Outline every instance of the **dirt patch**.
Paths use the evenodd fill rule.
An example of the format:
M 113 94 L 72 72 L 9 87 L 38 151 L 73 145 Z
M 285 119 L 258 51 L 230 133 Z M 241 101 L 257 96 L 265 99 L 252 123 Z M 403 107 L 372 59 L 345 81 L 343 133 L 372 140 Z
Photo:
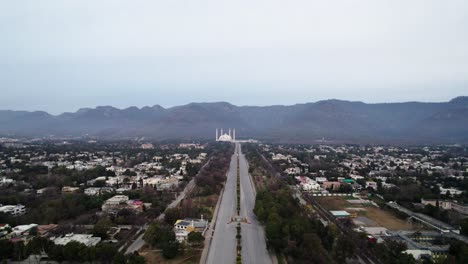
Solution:
M 322 206 L 323 207 L 327 210 L 343 210 L 349 205 L 348 201 L 344 199 L 341 197 L 314 197 Z
M 143 256 L 148 264 L 198 264 L 200 260 L 201 255 L 201 251 L 190 251 L 192 250 L 185 252 L 184 255 L 178 257 L 173 259 L 168 260 L 163 257 L 160 251 L 146 251 L 140 252 L 140 255 Z
M 398 218 L 392 213 L 374 206 L 368 203 L 364 204 L 356 201 L 357 200 L 347 200 L 342 197 L 316 197 L 317 201 L 327 210 L 348 210 L 351 212 L 355 212 L 358 216 L 367 218 L 371 221 L 368 223 L 376 223 L 369 226 L 381 226 L 386 228 L 390 230 L 414 230 L 417 228 L 410 223 L 404 220 Z
M 386 228 L 390 230 L 414 230 L 415 226 L 408 222 L 404 220 L 398 218 L 390 212 L 374 207 L 366 207 L 367 211 L 366 212 L 366 216 L 370 219 L 377 223 L 377 224 Z
M 357 226 L 361 226 L 372 227 L 378 226 L 377 223 L 376 223 L 370 219 L 364 216 L 359 216 L 355 218 L 354 217 L 353 221 Z

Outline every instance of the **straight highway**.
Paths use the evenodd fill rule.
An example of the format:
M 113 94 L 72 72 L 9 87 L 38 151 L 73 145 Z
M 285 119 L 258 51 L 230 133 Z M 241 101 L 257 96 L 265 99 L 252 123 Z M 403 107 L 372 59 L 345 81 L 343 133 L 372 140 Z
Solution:
M 241 151 L 240 144 L 238 145 L 239 153 L 239 163 L 241 187 L 241 216 L 247 218 L 248 223 L 243 223 L 241 231 L 242 239 L 242 263 L 268 264 L 272 262 L 267 250 L 266 245 L 264 228 L 259 223 L 253 211 L 255 204 L 256 193 L 251 176 L 248 171 L 249 167 L 247 160 Z
M 237 166 L 237 153 L 239 148 L 237 144 L 236 147 L 235 154 L 231 157 L 231 161 L 223 194 L 214 228 L 214 234 L 211 243 L 207 245 L 209 247 L 208 251 L 208 255 L 206 263 L 212 264 L 227 263 L 225 264 L 235 263 L 236 257 L 235 247 L 236 247 L 236 223 L 229 223 L 231 219 L 236 213 L 236 188 Z
M 272 263 L 271 259 L 266 248 L 265 236 L 264 229 L 257 220 L 253 211 L 255 204 L 255 199 L 256 193 L 252 181 L 248 172 L 248 163 L 245 157 L 242 153 L 240 144 L 236 142 L 235 152 L 231 159 L 230 167 L 227 175 L 227 179 L 215 224 L 214 233 L 211 243 L 208 244 L 208 255 L 206 263 L 210 264 L 227 263 L 235 263 L 236 257 L 236 230 L 237 222 L 231 222 L 232 218 L 236 216 L 236 188 L 237 166 L 237 159 L 239 158 L 240 183 L 241 187 L 241 207 L 240 218 L 247 218 L 247 223 L 241 223 L 241 227 L 242 263 L 251 264 L 263 264 Z

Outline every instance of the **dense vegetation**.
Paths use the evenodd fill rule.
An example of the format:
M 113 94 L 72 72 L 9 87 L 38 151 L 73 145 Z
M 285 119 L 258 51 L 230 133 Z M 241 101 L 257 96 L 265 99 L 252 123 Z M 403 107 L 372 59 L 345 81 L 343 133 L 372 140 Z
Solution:
M 175 234 L 172 229 L 173 226 L 156 223 L 152 223 L 148 228 L 144 235 L 144 239 L 150 246 L 155 247 L 161 249 L 164 257 L 170 259 L 175 257 L 179 254 L 180 246 L 179 242 L 176 239 Z
M 329 263 L 335 260 L 339 263 L 344 260 L 345 257 L 353 254 L 354 249 L 347 239 L 342 238 L 337 235 L 336 227 L 332 225 L 325 227 L 317 220 L 312 220 L 304 213 L 307 211 L 301 208 L 297 200 L 291 197 L 291 192 L 285 186 L 276 190 L 269 189 L 258 192 L 254 211 L 260 222 L 265 225 L 267 243 L 267 247 L 279 253 L 284 254 L 290 258 L 292 263 Z
M 233 145 L 230 143 L 217 143 L 215 149 L 211 158 L 210 164 L 204 167 L 196 177 L 195 180 L 199 190 L 198 195 L 204 196 L 205 195 L 210 195 L 215 193 L 219 193 L 223 186 L 226 179 L 226 173 L 228 169 L 231 160 L 231 156 L 233 152 Z
M 141 264 L 145 263 L 145 259 L 137 254 L 124 255 L 118 252 L 117 246 L 110 244 L 101 243 L 94 247 L 88 247 L 83 244 L 76 242 L 70 242 L 64 246 L 56 245 L 46 238 L 35 237 L 25 245 L 23 242 L 17 242 L 13 243 L 8 240 L 0 240 L 0 259 L 5 260 L 9 259 L 14 260 L 23 260 L 32 254 L 40 254 L 44 252 L 48 255 L 48 259 L 61 262 L 63 261 L 78 262 L 93 262 L 123 264 Z

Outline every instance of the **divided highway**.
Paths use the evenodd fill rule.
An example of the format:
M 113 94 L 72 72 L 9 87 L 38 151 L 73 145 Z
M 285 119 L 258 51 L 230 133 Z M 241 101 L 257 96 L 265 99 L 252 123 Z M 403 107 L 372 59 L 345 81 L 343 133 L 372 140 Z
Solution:
M 249 223 L 242 223 L 242 262 L 246 264 L 255 263 L 255 264 L 272 263 L 266 248 L 265 236 L 263 228 L 257 220 L 253 211 L 255 204 L 255 190 L 248 171 L 248 163 L 241 151 L 240 143 L 236 143 L 235 152 L 232 157 L 226 183 L 214 229 L 214 235 L 210 244 L 208 244 L 208 255 L 206 263 L 210 264 L 227 263 L 235 263 L 236 257 L 236 222 L 230 223 L 232 217 L 236 216 L 236 188 L 237 166 L 237 158 L 239 157 L 240 176 L 241 186 L 241 213 L 240 217 L 246 217 Z
M 248 263 L 263 264 L 272 263 L 266 247 L 265 234 L 264 229 L 257 220 L 253 210 L 255 206 L 255 200 L 256 194 L 251 177 L 248 172 L 248 163 L 241 151 L 240 144 L 239 145 L 239 161 L 240 169 L 241 191 L 241 216 L 246 217 L 249 222 L 242 224 L 241 235 L 242 233 L 242 263 Z
M 235 253 L 236 241 L 236 227 L 234 223 L 228 224 L 232 217 L 235 216 L 236 187 L 237 165 L 237 156 L 238 146 L 236 145 L 235 154 L 231 157 L 231 161 L 223 194 L 214 228 L 214 235 L 210 244 L 206 245 L 209 247 L 208 251 L 208 255 L 206 263 L 211 264 L 228 263 L 235 263 L 236 251 Z

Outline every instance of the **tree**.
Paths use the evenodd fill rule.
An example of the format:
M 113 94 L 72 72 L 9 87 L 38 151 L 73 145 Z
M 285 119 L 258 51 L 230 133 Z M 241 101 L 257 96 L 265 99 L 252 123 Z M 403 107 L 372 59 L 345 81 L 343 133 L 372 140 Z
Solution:
M 3 239 L 1 240 L 0 241 L 0 259 L 8 259 L 12 257 L 13 247 L 13 243 L 8 240 L 4 239 Z
M 281 231 L 282 224 L 279 217 L 276 213 L 276 212 L 269 215 L 265 229 L 268 245 L 278 252 L 280 252 L 283 247 L 285 246 L 283 243 L 283 235 Z
M 204 238 L 200 232 L 192 232 L 188 234 L 188 242 L 196 244 L 201 244 L 199 243 L 203 242 Z
M 163 256 L 168 259 L 173 258 L 179 253 L 179 244 L 176 239 L 175 234 L 170 226 L 161 225 L 157 223 L 152 223 L 148 228 L 144 235 L 143 239 L 151 246 L 159 248 L 163 250 Z
M 94 225 L 92 232 L 94 236 L 101 237 L 102 239 L 106 239 L 108 235 L 107 234 L 107 233 L 110 229 L 112 227 L 112 223 L 109 219 L 105 218 L 101 219 Z
M 136 172 L 132 171 L 131 172 L 128 168 L 123 174 L 123 175 L 128 176 L 136 176 L 137 175 Z
M 176 241 L 170 241 L 172 242 L 165 243 L 162 247 L 162 252 L 164 257 L 168 259 L 171 259 L 177 256 L 179 252 L 179 243 Z
M 130 254 L 127 258 L 127 264 L 142 264 L 146 263 L 145 259 L 137 253 L 136 252 L 132 254 Z
M 143 237 L 143 238 L 147 244 L 148 243 L 150 246 L 155 247 L 158 243 L 158 234 L 159 234 L 161 229 L 159 224 L 153 223 L 155 224 L 150 224 Z
M 329 263 L 327 253 L 325 249 L 323 247 L 320 238 L 314 233 L 307 233 L 303 235 L 303 242 L 304 240 L 301 250 L 301 254 L 303 259 L 307 259 L 308 263 L 315 263 L 319 264 L 324 263 Z
M 104 187 L 106 186 L 106 182 L 103 180 L 98 180 L 96 181 L 95 181 L 93 185 L 95 186 L 93 187 Z
M 453 256 L 456 260 L 455 264 L 456 263 L 468 263 L 468 246 L 463 243 L 464 242 L 453 240 L 450 244 L 449 252 L 451 256 Z
M 352 258 L 355 252 L 355 247 L 353 243 L 343 235 L 340 235 L 337 240 L 334 249 L 334 256 L 338 263 L 345 263 L 347 258 Z
M 179 209 L 177 208 L 169 208 L 164 212 L 165 216 L 164 218 L 166 223 L 171 225 L 175 223 L 175 221 L 179 219 L 181 214 Z
M 103 263 L 111 263 L 114 257 L 118 253 L 118 249 L 114 246 L 110 244 L 106 243 L 99 243 L 95 248 L 95 258 Z
M 65 260 L 79 262 L 84 262 L 89 259 L 88 258 L 88 248 L 84 244 L 77 242 L 73 241 L 68 243 L 63 247 L 63 255 Z
M 461 223 L 460 225 L 461 227 L 461 234 L 464 235 L 468 235 L 468 219 L 464 219 Z
M 30 240 L 26 246 L 26 251 L 28 254 L 39 254 L 44 251 L 46 251 L 46 253 L 51 246 L 52 246 L 53 242 L 52 243 L 49 239 L 41 237 L 34 237 L 34 238 Z
M 450 199 L 451 198 L 451 194 L 449 190 L 447 190 L 445 196 L 446 199 Z
M 340 184 L 339 192 L 344 193 L 351 193 L 353 191 L 353 187 L 349 184 L 342 184 L 341 186 Z

